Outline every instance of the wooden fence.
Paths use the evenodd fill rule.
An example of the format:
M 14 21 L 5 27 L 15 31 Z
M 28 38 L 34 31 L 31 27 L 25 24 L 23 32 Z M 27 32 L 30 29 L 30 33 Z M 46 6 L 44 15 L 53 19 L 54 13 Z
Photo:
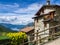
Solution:
M 53 33 L 52 35 L 47 36 L 43 38 L 41 38 L 31 41 L 30 40 L 32 37 L 38 37 L 36 36 L 33 36 L 33 35 L 41 33 L 48 30 L 56 27 L 60 27 L 60 23 L 59 25 L 53 26 L 49 28 L 42 31 L 36 33 L 30 34 L 30 38 L 29 41 L 21 44 L 22 45 L 27 45 L 25 44 L 30 45 L 38 45 L 37 41 L 38 42 L 39 40 L 40 45 L 44 44 L 57 38 L 60 36 L 60 29 L 57 33 Z M 38 36 L 45 35 L 48 35 L 46 34 L 41 34 L 39 35 Z M 47 42 L 43 41 L 45 40 L 49 40 Z

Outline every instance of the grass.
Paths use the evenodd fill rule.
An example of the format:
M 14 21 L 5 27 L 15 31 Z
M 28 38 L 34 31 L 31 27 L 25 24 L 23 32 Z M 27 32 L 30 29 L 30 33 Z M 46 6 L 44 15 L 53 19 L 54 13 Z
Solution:
M 8 39 L 8 37 L 6 36 L 0 36 L 0 40 Z

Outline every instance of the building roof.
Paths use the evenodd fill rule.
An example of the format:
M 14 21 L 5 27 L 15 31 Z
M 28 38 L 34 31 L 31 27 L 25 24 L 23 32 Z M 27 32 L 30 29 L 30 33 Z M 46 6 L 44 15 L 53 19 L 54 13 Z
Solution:
M 36 18 L 42 17 L 48 15 L 53 12 L 54 12 L 56 11 L 51 11 L 51 12 L 44 14 L 38 15 L 40 16 L 33 17 L 33 19 Z
M 49 7 L 56 8 L 56 7 L 60 8 L 60 6 L 58 5 L 43 5 L 35 15 L 40 15 L 40 11 L 47 7 Z
M 27 33 L 33 30 L 34 29 L 31 25 L 31 27 L 28 27 L 21 29 L 21 31 Z

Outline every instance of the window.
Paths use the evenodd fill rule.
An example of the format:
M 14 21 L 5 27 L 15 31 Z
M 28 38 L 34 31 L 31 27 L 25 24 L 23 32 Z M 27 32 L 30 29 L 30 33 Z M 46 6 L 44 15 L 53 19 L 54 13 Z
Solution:
M 38 30 L 37 31 L 38 33 Z
M 38 23 L 38 19 L 37 17 L 37 21 Z
M 47 27 L 47 23 L 45 21 L 44 23 L 44 27 Z
M 45 17 L 44 15 L 44 20 L 46 20 L 50 18 L 50 15 L 46 15 Z
M 37 36 L 36 38 L 38 39 L 38 30 L 37 31 L 36 37 Z

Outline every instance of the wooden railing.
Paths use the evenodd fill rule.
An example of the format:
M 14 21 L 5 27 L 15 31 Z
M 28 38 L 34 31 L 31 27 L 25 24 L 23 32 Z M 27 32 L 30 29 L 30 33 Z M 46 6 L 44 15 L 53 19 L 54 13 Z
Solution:
M 60 31 L 56 33 L 54 33 L 51 35 L 47 36 L 43 38 L 38 39 L 31 41 L 26 42 L 20 45 L 27 45 L 25 44 L 30 45 L 38 45 L 37 41 L 41 42 L 40 43 L 40 45 L 46 43 L 55 39 L 59 37 L 60 35 Z M 58 27 L 60 26 L 60 23 L 59 25 L 53 26 L 49 28 L 42 31 L 36 33 L 30 34 L 30 40 L 32 37 L 36 37 L 38 36 L 33 36 L 33 35 L 41 33 L 48 30 L 53 28 Z M 48 33 L 44 34 L 37 35 L 39 36 L 44 35 L 48 35 Z M 45 42 L 44 40 L 49 40 Z

